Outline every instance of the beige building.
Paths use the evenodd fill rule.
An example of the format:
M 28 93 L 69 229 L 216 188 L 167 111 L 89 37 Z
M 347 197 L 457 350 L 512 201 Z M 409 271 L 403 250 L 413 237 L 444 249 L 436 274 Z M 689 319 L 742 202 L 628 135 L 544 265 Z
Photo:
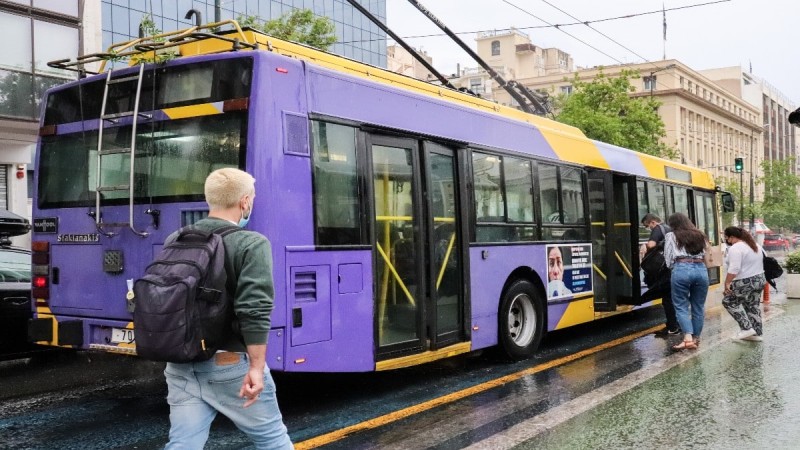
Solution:
M 397 44 L 394 44 L 387 47 L 387 69 L 390 71 L 415 78 L 421 80 L 436 80 L 432 73 L 424 67 L 424 65 L 409 52 Z M 432 65 L 432 59 L 425 51 L 420 49 L 418 52 L 428 64 Z
M 569 54 L 556 48 L 544 48 L 534 45 L 526 34 L 511 27 L 511 31 L 479 33 L 476 39 L 478 55 L 492 67 L 508 67 L 512 79 L 518 79 L 568 73 L 573 70 L 573 60 Z
M 569 54 L 559 49 L 538 47 L 533 44 L 528 35 L 512 28 L 508 31 L 479 33 L 476 39 L 478 56 L 506 81 L 558 74 L 564 75 L 570 73 L 573 69 L 573 60 Z M 502 88 L 481 66 L 465 68 L 458 73 L 451 83 L 460 88 L 465 88 L 486 99 L 494 101 L 494 91 Z
M 761 109 L 715 83 L 710 79 L 676 60 L 667 60 L 648 63 L 602 67 L 603 74 L 612 77 L 618 76 L 622 70 L 633 70 L 641 73 L 641 78 L 630 80 L 635 89 L 631 96 L 653 96 L 662 102 L 659 113 L 665 125 L 666 134 L 665 143 L 674 147 L 680 152 L 682 163 L 711 170 L 717 178 L 740 177 L 733 168 L 735 158 L 743 157 L 745 165 L 745 183 L 747 187 L 751 168 L 755 167 L 754 178 L 761 175 L 760 164 L 763 159 L 763 152 L 756 150 L 763 148 L 761 121 Z M 571 93 L 573 73 L 568 75 L 559 74 L 542 77 L 518 79 L 518 81 L 531 89 L 548 91 L 551 95 L 561 93 Z M 575 72 L 581 80 L 590 81 L 596 77 L 602 68 L 590 68 Z M 515 104 L 505 92 L 495 91 L 495 97 L 499 103 L 506 105 Z M 755 196 L 761 198 L 761 189 L 756 185 Z
M 743 71 L 740 66 L 729 67 L 699 71 L 704 75 L 729 91 L 734 93 L 755 106 L 761 109 L 764 137 L 761 142 L 764 158 L 772 160 L 784 160 L 794 157 L 795 161 L 794 174 L 800 173 L 800 161 L 797 161 L 798 153 L 798 129 L 788 124 L 788 115 L 798 106 L 776 88 L 764 80 Z

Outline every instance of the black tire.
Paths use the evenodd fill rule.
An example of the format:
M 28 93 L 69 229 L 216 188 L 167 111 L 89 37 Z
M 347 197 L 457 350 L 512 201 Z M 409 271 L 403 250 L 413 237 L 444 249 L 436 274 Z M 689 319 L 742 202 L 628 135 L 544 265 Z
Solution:
M 502 356 L 512 360 L 519 360 L 531 357 L 538 347 L 545 333 L 544 310 L 544 304 L 533 284 L 526 280 L 517 280 L 510 285 L 504 294 L 500 304 L 498 316 L 498 335 L 499 349 Z

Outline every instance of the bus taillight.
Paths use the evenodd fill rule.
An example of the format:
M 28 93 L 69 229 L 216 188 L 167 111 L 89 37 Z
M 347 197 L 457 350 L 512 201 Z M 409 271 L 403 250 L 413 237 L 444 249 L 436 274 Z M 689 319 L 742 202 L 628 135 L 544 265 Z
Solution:
M 31 245 L 32 253 L 31 257 L 32 265 L 32 287 L 31 296 L 37 303 L 46 302 L 49 298 L 50 294 L 49 289 L 50 263 L 49 242 L 43 241 L 34 241 Z

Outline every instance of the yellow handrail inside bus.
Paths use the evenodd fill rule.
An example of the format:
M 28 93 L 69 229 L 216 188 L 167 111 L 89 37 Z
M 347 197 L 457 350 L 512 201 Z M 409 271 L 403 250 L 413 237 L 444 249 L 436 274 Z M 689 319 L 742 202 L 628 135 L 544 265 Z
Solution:
M 387 267 L 394 277 L 401 289 L 405 294 L 409 301 L 411 302 L 412 306 L 416 307 L 415 301 L 413 297 L 396 271 L 393 264 L 389 260 L 388 256 L 380 246 L 376 246 L 379 252 L 385 261 Z
M 630 268 L 627 265 L 623 259 L 618 252 L 614 251 L 615 255 L 617 259 L 623 268 L 623 269 L 626 273 L 632 280 L 633 276 L 633 275 Z
M 449 260 L 450 255 L 455 241 L 455 232 L 453 232 L 450 237 L 448 247 L 444 258 L 437 278 L 436 289 L 438 290 L 444 275 L 445 269 Z
M 596 264 L 593 264 L 593 267 L 596 272 L 605 280 L 607 280 L 607 277 Z

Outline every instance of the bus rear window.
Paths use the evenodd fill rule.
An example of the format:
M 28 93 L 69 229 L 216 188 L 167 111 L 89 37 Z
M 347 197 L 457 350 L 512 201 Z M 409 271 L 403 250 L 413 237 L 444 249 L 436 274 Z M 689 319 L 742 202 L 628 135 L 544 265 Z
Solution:
M 252 58 L 247 57 L 178 65 L 158 66 L 145 70 L 142 81 L 139 110 L 143 111 L 249 97 L 253 63 Z M 74 85 L 68 88 L 52 92 L 46 100 L 44 116 L 44 125 L 50 125 L 76 122 L 99 118 L 105 84 L 105 78 Z M 106 114 L 112 114 L 133 111 L 137 80 L 133 79 L 129 81 L 109 85 Z M 153 96 L 153 85 L 157 86 Z
M 171 201 L 202 201 L 205 177 L 212 171 L 224 167 L 243 167 L 246 142 L 246 111 L 219 115 L 155 123 L 150 126 L 138 126 L 134 181 L 134 194 L 137 199 L 155 203 Z M 40 153 L 38 187 L 39 208 L 90 206 L 95 202 L 95 189 L 98 185 L 97 166 L 97 131 L 42 138 Z M 125 185 L 130 182 L 130 152 L 103 156 L 100 186 Z M 127 126 L 104 130 L 103 149 L 124 148 L 130 144 L 131 128 Z M 111 191 L 104 193 L 104 204 L 128 203 L 129 191 Z

